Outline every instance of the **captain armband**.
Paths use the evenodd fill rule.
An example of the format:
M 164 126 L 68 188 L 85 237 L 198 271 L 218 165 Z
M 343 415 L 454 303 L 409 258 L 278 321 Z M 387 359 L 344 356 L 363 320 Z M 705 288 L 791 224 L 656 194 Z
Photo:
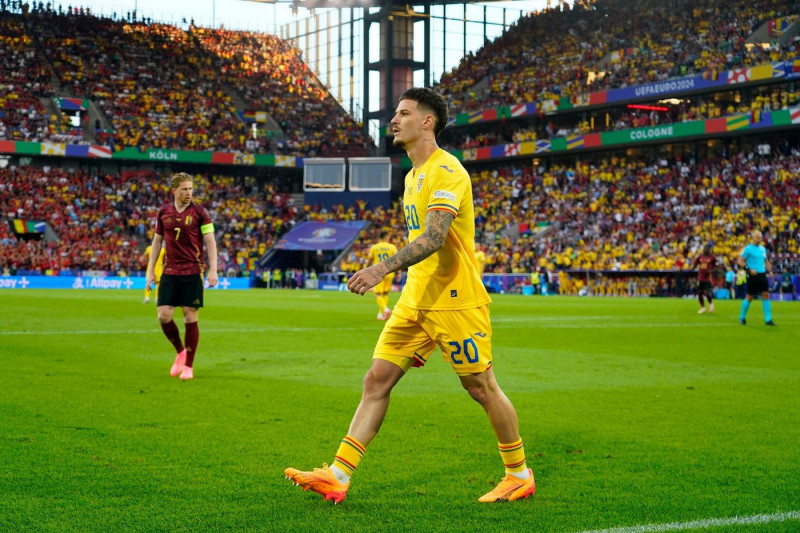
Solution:
M 207 223 L 209 224 L 202 225 L 200 228 L 203 235 L 214 232 L 214 227 L 213 223 Z

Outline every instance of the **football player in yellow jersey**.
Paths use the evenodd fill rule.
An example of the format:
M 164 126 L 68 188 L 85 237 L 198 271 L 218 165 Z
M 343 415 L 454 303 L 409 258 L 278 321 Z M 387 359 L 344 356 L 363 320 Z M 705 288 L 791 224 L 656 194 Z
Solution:
M 484 272 L 486 263 L 486 255 L 483 249 L 483 246 L 476 244 L 475 257 L 479 275 L 481 278 Z
M 389 320 L 385 324 L 374 351 L 372 365 L 364 378 L 362 398 L 331 465 L 308 472 L 287 467 L 284 474 L 296 484 L 339 503 L 345 498 L 352 475 L 371 441 L 377 433 L 387 412 L 391 390 L 413 366 L 423 366 L 437 345 L 471 397 L 484 408 L 496 436 L 506 475 L 493 490 L 478 499 L 482 502 L 511 501 L 528 497 L 535 492 L 534 477 L 527 465 L 514 407 L 497 384 L 492 367 L 492 330 L 488 306 L 491 300 L 481 281 L 475 259 L 475 231 L 472 186 L 469 175 L 457 159 L 437 146 L 436 137 L 448 122 L 448 104 L 441 95 L 428 88 L 413 88 L 402 94 L 391 124 L 395 146 L 404 148 L 413 165 L 405 180 L 404 207 L 406 224 L 409 231 L 409 244 L 388 259 L 359 271 L 350 278 L 346 287 L 352 292 L 362 295 L 393 272 L 408 268 L 407 282 Z
M 389 296 L 391 290 L 394 274 L 389 274 L 373 288 L 378 308 L 377 320 L 387 320 L 391 314 L 391 310 L 388 306 Z M 376 265 L 398 252 L 396 246 L 388 242 L 389 232 L 385 230 L 380 232 L 379 241 L 370 248 L 369 255 L 369 260 L 371 265 Z
M 163 262 L 166 251 L 165 247 L 162 247 L 157 258 L 154 270 L 155 278 L 154 283 L 155 289 L 151 289 L 150 285 L 146 284 L 144 291 L 144 299 L 142 303 L 149 303 L 151 295 L 155 290 L 155 298 L 158 299 L 158 289 L 161 276 L 163 272 Z M 145 262 L 149 261 L 150 254 L 152 249 L 152 245 L 148 245 L 142 257 Z

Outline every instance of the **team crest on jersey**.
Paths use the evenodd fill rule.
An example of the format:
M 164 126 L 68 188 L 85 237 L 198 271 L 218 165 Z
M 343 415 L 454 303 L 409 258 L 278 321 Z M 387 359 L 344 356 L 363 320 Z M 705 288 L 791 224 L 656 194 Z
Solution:
M 417 182 L 417 192 L 420 192 L 424 184 L 424 180 L 425 176 L 424 174 L 420 174 L 420 175 Z
M 185 225 L 190 226 L 192 222 L 192 217 L 191 215 L 187 215 L 185 219 Z

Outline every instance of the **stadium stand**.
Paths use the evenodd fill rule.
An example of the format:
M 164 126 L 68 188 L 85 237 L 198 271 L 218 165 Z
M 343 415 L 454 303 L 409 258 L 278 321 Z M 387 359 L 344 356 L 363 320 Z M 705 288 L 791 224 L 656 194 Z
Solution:
M 298 50 L 275 36 L 259 33 L 219 29 L 193 28 L 192 32 L 205 49 L 217 58 L 222 78 L 244 96 L 249 109 L 266 110 L 281 127 L 285 137 L 274 140 L 275 149 L 282 154 L 321 156 L 369 156 L 371 141 L 361 131 L 360 127 L 330 95 L 302 59 Z
M 60 121 L 51 119 L 40 100 L 53 95 L 47 70 L 25 30 L 23 23 L 15 18 L 0 17 L 0 72 L 4 73 L 0 81 L 0 138 L 25 141 L 30 140 L 62 140 L 71 139 L 71 135 L 63 133 Z
M 89 98 L 96 103 L 113 125 L 113 132 L 100 134 L 98 141 L 118 147 L 129 146 L 147 148 L 206 150 L 214 149 L 221 151 L 242 149 L 246 128 L 235 115 L 231 100 L 218 79 L 210 59 L 198 54 L 185 32 L 176 27 L 162 24 L 119 21 L 84 14 L 61 16 L 47 11 L 36 12 L 30 17 L 31 31 L 36 33 L 66 95 Z
M 24 17 L 4 11 L 0 16 L 0 31 L 4 71 L 15 72 L 4 107 L 3 126 L 14 130 L 2 137 L 36 141 L 82 142 L 82 129 L 65 128 L 56 117 L 49 117 L 35 97 L 61 96 L 90 99 L 111 123 L 111 129 L 96 131 L 96 141 L 118 150 L 124 147 L 251 152 L 319 156 L 370 155 L 374 144 L 317 79 L 300 57 L 299 51 L 277 37 L 258 33 L 192 27 L 187 31 L 172 25 L 143 21 L 98 17 L 82 9 L 60 14 L 48 6 L 36 2 Z M 240 114 L 249 110 L 266 111 L 279 126 L 278 130 L 260 130 L 256 136 Z M 56 91 L 50 88 L 50 78 L 57 80 Z
M 600 2 L 577 2 L 574 9 L 552 9 L 523 17 L 506 33 L 474 54 L 464 58 L 456 69 L 443 75 L 438 88 L 449 97 L 454 111 L 475 109 L 554 98 L 568 98 L 583 93 L 668 79 L 708 70 L 717 71 L 794 57 L 798 53 L 795 41 L 785 46 L 775 41 L 769 50 L 746 46 L 746 38 L 761 24 L 772 18 L 797 14 L 797 2 L 790 0 L 749 0 L 699 2 L 646 0 L 634 3 L 623 0 L 607 0 Z
M 763 157 L 751 153 L 740 153 L 728 158 L 713 158 L 695 164 L 614 160 L 580 164 L 574 167 L 555 166 L 536 173 L 530 167 L 521 168 L 508 167 L 474 175 L 479 239 L 490 246 L 495 255 L 487 261 L 487 271 L 527 272 L 537 265 L 530 261 L 544 257 L 547 265 L 556 269 L 601 270 L 667 270 L 684 266 L 704 243 L 713 243 L 715 254 L 731 258 L 746 244 L 747 233 L 752 229 L 764 229 L 772 251 L 795 262 L 800 260 L 798 253 L 799 184 L 796 175 L 800 152 Z M 543 222 L 547 228 L 544 238 L 534 238 L 535 227 Z
M 555 114 L 528 124 L 519 121 L 499 124 L 489 124 L 470 132 L 454 132 L 447 136 L 447 142 L 443 143 L 447 149 L 467 149 L 575 135 L 608 131 L 615 131 L 685 122 L 689 121 L 758 113 L 795 107 L 800 103 L 800 91 L 787 86 L 774 86 L 737 93 L 738 102 L 734 101 L 729 93 L 720 93 L 694 101 L 688 98 L 680 100 L 678 104 L 643 105 L 641 109 L 622 107 L 609 108 L 592 114 L 599 120 L 589 120 L 577 113 L 565 114 Z M 600 119 L 606 113 L 608 118 Z
M 143 270 L 141 251 L 152 238 L 153 221 L 160 205 L 170 198 L 165 176 L 149 170 L 91 174 L 83 170 L 31 166 L 0 169 L 0 211 L 10 219 L 41 221 L 49 224 L 57 238 L 51 241 L 19 238 L 4 224 L 0 224 L 0 270 L 31 271 L 55 274 L 63 270 L 93 270 L 120 274 Z M 208 209 L 217 227 L 220 272 L 232 276 L 249 276 L 253 262 L 303 215 L 287 194 L 277 192 L 272 184 L 258 185 L 254 179 L 214 175 L 197 177 L 195 199 Z

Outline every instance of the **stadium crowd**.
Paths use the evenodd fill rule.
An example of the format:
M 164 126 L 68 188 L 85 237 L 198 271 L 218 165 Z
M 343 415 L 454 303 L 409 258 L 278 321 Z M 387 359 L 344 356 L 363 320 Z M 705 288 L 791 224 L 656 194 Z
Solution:
M 232 151 L 320 156 L 367 155 L 373 143 L 321 85 L 294 47 L 275 36 L 251 32 L 191 27 L 186 31 L 175 26 L 120 18 L 100 18 L 78 7 L 66 14 L 34 1 L 23 19 L 6 13 L 0 22 L 5 50 L 3 70 L 20 78 L 3 102 L 9 110 L 1 123 L 15 126 L 4 138 L 82 142 L 80 129 L 67 128 L 57 116 L 48 117 L 35 95 L 51 96 L 50 73 L 55 72 L 61 95 L 91 98 L 112 124 L 112 129 L 96 131 L 96 142 L 121 147 Z M 577 2 L 572 9 L 553 9 L 523 17 L 505 34 L 462 61 L 462 66 L 443 76 L 438 88 L 449 95 L 454 112 L 552 98 L 571 98 L 590 91 L 638 84 L 699 72 L 713 71 L 796 57 L 795 41 L 782 46 L 774 38 L 768 49 L 747 45 L 746 38 L 766 21 L 796 12 L 796 0 L 738 0 L 732 5 L 715 0 L 700 4 L 677 0 L 668 3 L 646 0 L 645 5 L 616 0 Z M 448 147 L 467 148 L 616 129 L 647 126 L 786 107 L 799 101 L 795 90 L 760 95 L 737 105 L 712 101 L 684 102 L 665 112 L 613 111 L 610 120 L 581 121 L 567 116 L 541 122 L 534 127 L 517 126 L 456 138 Z M 246 109 L 267 111 L 277 126 L 253 130 L 236 115 Z M 485 89 L 475 90 L 473 86 L 486 77 L 489 81 Z M 28 6 L 28 2 L 8 2 L 13 7 Z M 645 18 L 638 14 L 645 8 L 653 15 Z
M 0 134 L 2 139 L 83 143 L 83 128 L 65 127 L 63 118 L 48 116 L 38 98 L 64 96 L 90 99 L 109 122 L 111 129 L 93 128 L 94 142 L 119 150 L 128 146 L 143 149 L 171 149 L 229 151 L 307 156 L 369 155 L 374 143 L 321 84 L 305 63 L 298 49 L 274 36 L 250 32 L 190 27 L 188 31 L 176 26 L 133 18 L 98 17 L 80 7 L 57 12 L 49 3 L 11 2 L 3 7 L 25 12 L 25 16 L 0 8 L 0 65 L 3 111 Z M 247 111 L 264 111 L 275 121 L 254 130 L 239 115 Z M 58 80 L 55 89 L 51 88 L 51 79 Z
M 0 94 L 0 139 L 27 141 L 32 140 L 60 140 L 71 137 L 61 121 L 48 115 L 39 98 L 48 98 L 53 95 L 47 68 L 38 54 L 21 21 L 0 17 Z
M 560 271 L 661 272 L 690 270 L 691 261 L 705 243 L 713 245 L 713 253 L 732 266 L 751 229 L 762 229 L 777 273 L 800 265 L 800 179 L 800 151 L 767 155 L 744 153 L 694 162 L 610 159 L 572 166 L 522 167 L 507 166 L 473 173 L 477 241 L 486 252 L 485 272 L 517 274 L 543 271 L 558 279 L 564 292 L 579 292 L 586 284 L 581 276 L 564 279 Z M 56 240 L 28 240 L 14 234 L 7 225 L 0 226 L 0 269 L 8 271 L 33 270 L 51 274 L 63 270 L 98 270 L 124 273 L 143 269 L 141 250 L 152 237 L 152 222 L 159 205 L 170 198 L 164 177 L 153 171 L 127 171 L 116 174 L 90 174 L 81 170 L 52 167 L 11 167 L 0 170 L 0 211 L 9 220 L 47 221 L 57 236 Z M 391 230 L 390 241 L 401 248 L 407 243 L 399 201 L 387 209 L 368 206 L 365 202 L 349 207 L 296 206 L 289 195 L 278 191 L 272 183 L 259 184 L 255 179 L 224 176 L 197 176 L 195 198 L 209 209 L 217 227 L 220 273 L 229 276 L 249 276 L 256 260 L 299 220 L 369 220 L 370 224 L 338 267 L 352 273 L 367 264 L 369 248 L 383 228 Z M 592 279 L 592 290 L 606 294 L 666 290 L 651 280 L 641 280 L 632 290 L 629 278 Z
M 727 158 L 713 158 L 694 163 L 686 161 L 629 161 L 614 159 L 582 164 L 572 167 L 554 166 L 537 172 L 531 167 L 520 169 L 508 167 L 493 171 L 483 171 L 475 181 L 477 227 L 482 240 L 491 247 L 487 260 L 487 271 L 528 271 L 544 258 L 555 269 L 630 270 L 658 270 L 683 269 L 703 244 L 712 244 L 716 255 L 732 259 L 741 250 L 751 229 L 761 229 L 778 262 L 800 260 L 798 221 L 800 217 L 800 182 L 797 178 L 800 154 L 796 151 L 763 157 L 753 153 L 739 153 Z M 535 233 L 537 225 L 545 228 L 540 236 Z M 505 228 L 517 228 L 518 239 L 513 232 Z
M 153 226 L 158 207 L 170 199 L 170 192 L 164 176 L 152 171 L 126 171 L 116 174 L 89 174 L 83 170 L 33 166 L 0 168 L 0 212 L 11 224 L 0 224 L 0 271 L 14 272 L 32 270 L 53 275 L 63 270 L 94 270 L 122 274 L 143 270 L 147 263 L 141 252 L 152 238 Z M 249 275 L 255 260 L 295 223 L 302 212 L 293 203 L 289 194 L 277 192 L 273 184 L 257 185 L 255 179 L 212 176 L 196 176 L 195 199 L 209 210 L 216 225 L 220 273 L 228 276 Z M 46 222 L 55 234 L 55 239 L 32 239 L 17 235 L 12 229 L 14 220 Z
M 615 108 L 592 113 L 596 120 L 587 120 L 579 114 L 549 116 L 530 125 L 520 124 L 513 122 L 488 123 L 479 126 L 470 132 L 456 130 L 445 130 L 445 141 L 442 145 L 449 149 L 467 149 L 575 135 L 679 123 L 688 121 L 710 119 L 741 114 L 755 114 L 794 107 L 800 103 L 800 91 L 788 86 L 775 86 L 757 92 L 750 97 L 740 95 L 740 102 L 724 101 L 717 102 L 712 98 L 705 98 L 697 103 L 684 98 L 678 104 L 664 105 L 652 105 L 653 109 L 639 109 Z
M 728 158 L 712 158 L 698 162 L 657 160 L 652 162 L 612 159 L 574 166 L 522 167 L 509 166 L 472 173 L 476 216 L 476 241 L 486 248 L 486 273 L 526 273 L 536 271 L 582 270 L 627 272 L 690 270 L 691 262 L 705 243 L 713 245 L 713 253 L 731 265 L 747 241 L 751 229 L 762 229 L 777 272 L 800 265 L 800 179 L 800 152 L 767 156 L 741 152 Z M 403 219 L 397 204 L 388 210 L 376 210 L 371 231 L 364 233 L 342 265 L 342 270 L 355 271 L 367 264 L 369 246 L 384 227 L 393 231 L 391 241 L 402 248 L 406 236 L 394 221 Z M 650 280 L 631 290 L 625 278 L 623 291 L 662 290 Z M 622 291 L 621 281 L 602 281 L 609 294 Z M 582 286 L 579 282 L 573 289 L 576 293 Z
M 473 54 L 468 54 L 454 70 L 443 75 L 438 88 L 449 97 L 453 111 L 473 110 L 540 100 L 572 98 L 585 93 L 664 80 L 707 71 L 711 73 L 796 57 L 799 49 L 796 39 L 782 46 L 774 37 L 767 48 L 747 45 L 746 39 L 763 24 L 775 18 L 795 15 L 798 11 L 797 0 L 709 0 L 702 2 L 686 0 L 645 0 L 634 2 L 623 0 L 577 1 L 572 9 L 551 9 L 520 18 L 511 29 Z
M 275 36 L 263 33 L 203 28 L 193 28 L 192 32 L 205 49 L 217 59 L 219 72 L 228 84 L 242 94 L 249 109 L 268 110 L 271 116 L 281 127 L 285 137 L 276 139 L 275 147 L 280 154 L 332 156 L 343 155 L 362 156 L 369 153 L 371 141 L 361 133 L 361 128 L 341 107 L 319 81 L 303 60 L 299 50 Z
M 47 10 L 35 12 L 29 19 L 55 69 L 62 91 L 69 96 L 90 98 L 113 124 L 112 132 L 98 132 L 98 143 L 124 147 L 230 151 L 241 147 L 247 132 L 244 124 L 235 117 L 231 99 L 216 76 L 211 60 L 196 53 L 187 34 L 177 27 L 161 24 L 132 23 L 85 15 L 60 15 Z

